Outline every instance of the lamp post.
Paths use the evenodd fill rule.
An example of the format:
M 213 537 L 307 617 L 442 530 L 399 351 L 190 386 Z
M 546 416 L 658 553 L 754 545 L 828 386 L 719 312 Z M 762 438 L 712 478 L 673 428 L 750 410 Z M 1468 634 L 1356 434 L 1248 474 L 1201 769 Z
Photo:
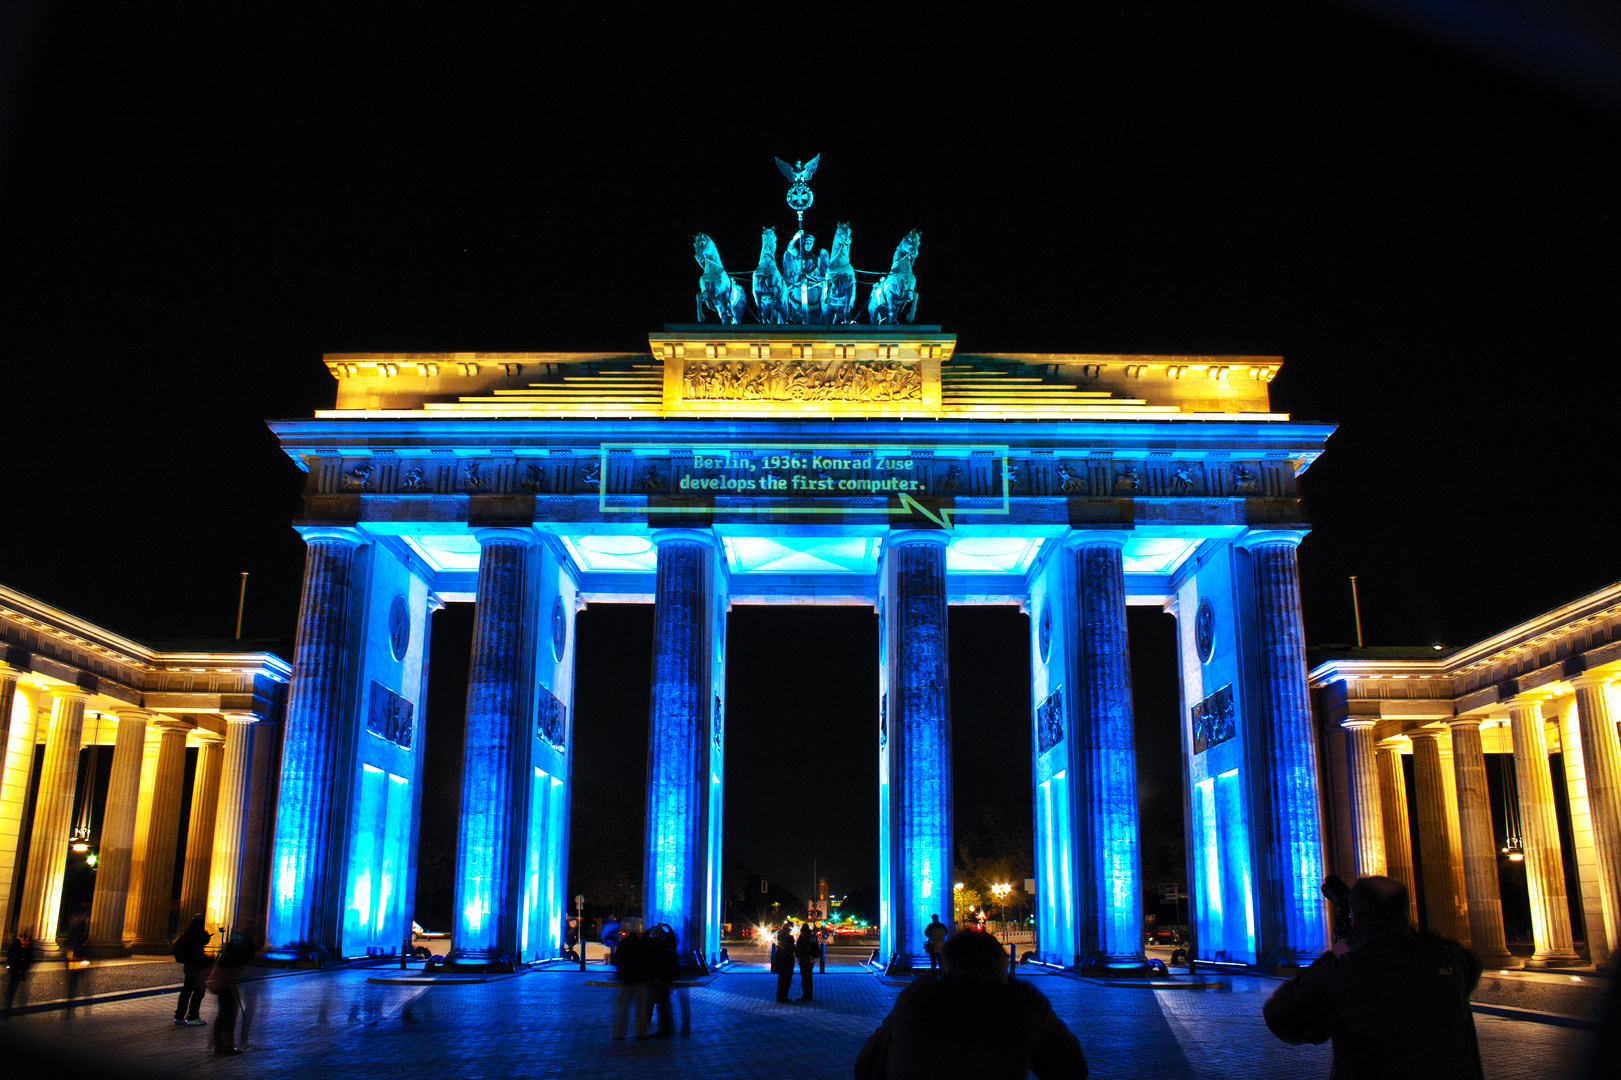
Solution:
M 580 970 L 583 974 L 586 970 L 586 930 L 583 915 L 584 894 L 577 894 L 574 898 L 576 906 L 577 934 L 579 949 Z
M 1006 920 L 1005 913 L 1005 901 L 1011 890 L 1011 885 L 1006 883 L 998 883 L 991 886 L 991 891 L 998 901 L 1001 920 L 1005 925 Z

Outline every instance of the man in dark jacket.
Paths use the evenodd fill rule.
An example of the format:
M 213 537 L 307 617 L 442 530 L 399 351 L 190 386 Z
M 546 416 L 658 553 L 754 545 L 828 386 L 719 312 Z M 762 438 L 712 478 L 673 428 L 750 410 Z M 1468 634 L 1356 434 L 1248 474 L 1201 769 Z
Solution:
M 36 957 L 36 950 L 27 932 L 19 932 L 8 944 L 5 955 L 8 972 L 4 1014 L 9 1019 L 15 1008 L 19 990 L 25 990 L 27 977 Z M 22 996 L 25 1006 L 27 1002 L 27 995 L 25 991 Z
M 1363 1077 L 1480 1080 L 1483 1074 L 1469 1000 L 1481 974 L 1481 960 L 1459 943 L 1416 932 L 1407 924 L 1408 894 L 1404 884 L 1385 877 L 1363 877 L 1351 887 L 1351 934 L 1289 983 L 1279 987 L 1262 1009 L 1267 1026 L 1277 1037 L 1291 1043 L 1333 1041 L 1334 1059 L 1330 1080 L 1356 1080 Z
M 203 1026 L 207 1023 L 200 1019 L 199 1013 L 211 965 L 205 950 L 211 936 L 205 929 L 203 914 L 195 914 L 186 930 L 173 943 L 175 959 L 183 965 L 183 984 L 173 1019 L 173 1025 Z
M 647 1018 L 647 985 L 649 980 L 644 940 L 640 932 L 640 919 L 628 918 L 622 926 L 619 941 L 613 958 L 618 986 L 618 995 L 614 1018 L 613 1039 L 623 1039 L 626 1034 L 626 1013 L 633 1008 L 635 1034 L 638 1039 L 645 1037 Z
M 795 940 L 790 923 L 785 922 L 779 930 L 771 960 L 771 967 L 777 978 L 776 1001 L 781 1002 L 788 1002 L 795 961 Z
M 993 935 L 966 927 L 947 938 L 942 949 L 943 972 L 923 974 L 899 994 L 889 1015 L 859 1053 L 854 1070 L 859 1080 L 1022 1080 L 1031 1071 L 1041 1080 L 1084 1080 L 1089 1070 L 1079 1041 L 1055 1014 L 1045 997 L 1030 984 L 1008 977 L 1006 953 Z
M 819 936 L 815 928 L 808 922 L 801 927 L 794 949 L 798 961 L 801 978 L 801 1002 L 810 1003 L 813 999 L 813 971 L 821 952 Z
M 232 933 L 228 941 L 222 946 L 206 985 L 217 995 L 218 1010 L 213 1033 L 215 1055 L 235 1055 L 243 1052 L 235 1040 L 236 1024 L 242 1005 L 238 984 L 243 969 L 252 961 L 255 950 L 241 931 Z

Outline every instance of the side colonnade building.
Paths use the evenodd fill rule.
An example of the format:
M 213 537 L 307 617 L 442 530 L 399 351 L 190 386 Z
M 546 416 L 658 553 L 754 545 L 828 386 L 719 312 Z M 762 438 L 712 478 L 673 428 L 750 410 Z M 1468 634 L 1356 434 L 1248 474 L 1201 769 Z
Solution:
M 270 870 L 267 954 L 290 962 L 398 949 L 412 888 L 430 616 L 443 603 L 474 603 L 450 965 L 479 968 L 556 958 L 565 910 L 573 739 L 575 616 L 589 603 L 647 603 L 655 608 L 643 919 L 673 926 L 691 965 L 711 965 L 719 954 L 728 610 L 737 604 L 850 604 L 875 608 L 881 627 L 871 761 L 880 797 L 881 955 L 897 971 L 921 960 L 930 916 L 950 918 L 953 859 L 948 605 L 1015 604 L 1030 615 L 1032 759 L 1041 958 L 1055 964 L 1143 969 L 1135 755 L 1126 607 L 1151 604 L 1177 616 L 1199 954 L 1246 964 L 1311 960 L 1328 943 L 1316 737 L 1310 709 L 1295 547 L 1308 528 L 1296 485 L 1333 429 L 1271 412 L 1267 387 L 1282 363 L 1275 357 L 963 354 L 938 326 L 686 326 L 650 334 L 646 353 L 338 354 L 324 358 L 338 385 L 336 408 L 270 426 L 308 479 L 297 527 L 308 544 Z M 807 677 L 806 652 L 785 642 L 783 687 Z
M 151 648 L 0 584 L 0 936 L 27 935 L 50 955 L 65 941 L 73 913 L 64 902 L 69 875 L 93 875 L 85 948 L 90 955 L 168 954 L 177 926 L 201 912 L 211 931 L 263 933 L 265 848 L 274 810 L 281 716 L 291 666 L 273 653 Z M 98 762 L 111 760 L 104 785 Z
M 1329 865 L 1343 877 L 1385 873 L 1405 882 L 1428 928 L 1470 944 L 1490 967 L 1563 967 L 1587 963 L 1612 971 L 1621 934 L 1621 689 L 1621 588 L 1620 581 L 1467 647 L 1448 649 L 1313 649 L 1311 681 L 1325 776 L 1331 781 L 1324 800 Z M 1512 955 L 1505 932 L 1503 875 L 1524 873 L 1532 956 Z

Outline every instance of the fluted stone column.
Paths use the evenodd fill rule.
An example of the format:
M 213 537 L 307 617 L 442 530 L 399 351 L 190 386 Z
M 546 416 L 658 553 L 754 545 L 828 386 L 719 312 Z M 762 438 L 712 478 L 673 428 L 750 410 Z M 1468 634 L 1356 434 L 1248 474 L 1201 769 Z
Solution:
M 1362 718 L 1350 718 L 1340 722 L 1345 731 L 1348 779 L 1355 850 L 1357 876 L 1384 876 L 1388 873 L 1384 830 L 1384 822 L 1373 736 L 1374 720 Z
M 154 793 L 161 732 L 151 724 L 153 718 L 149 715 L 143 746 L 135 827 L 132 843 L 131 865 L 124 922 L 124 934 L 126 947 L 133 940 L 140 921 L 140 899 L 146 864 L 147 839 L 150 831 L 152 802 Z
M 1609 955 L 1603 967 L 1614 968 L 1621 950 L 1621 743 L 1609 706 L 1606 676 L 1583 675 L 1570 679 L 1575 692 L 1594 850 L 1599 872 L 1599 894 Z
M 307 549 L 292 677 L 289 686 L 271 873 L 266 957 L 278 960 L 303 960 L 312 954 L 329 956 L 336 948 L 341 911 L 337 891 L 341 869 L 333 866 L 334 791 L 338 761 L 343 760 L 337 745 L 344 695 L 351 568 L 363 535 L 350 528 L 305 529 Z
M 1416 806 L 1428 929 L 1444 937 L 1457 939 L 1466 931 L 1460 918 L 1463 913 L 1454 892 L 1455 876 L 1452 861 L 1452 850 L 1446 828 L 1446 817 L 1451 811 L 1447 800 L 1438 741 L 1436 733 L 1420 731 L 1411 736 L 1414 754 Z
M 1487 968 L 1521 967 L 1522 961 L 1507 951 L 1503 923 L 1500 885 L 1497 870 L 1498 851 L 1494 831 L 1482 744 L 1479 718 L 1467 717 L 1447 721 L 1451 732 L 1459 828 L 1469 924 L 1472 947 Z
M 1314 727 L 1311 717 L 1298 580 L 1297 545 L 1301 534 L 1289 532 L 1256 532 L 1243 541 L 1253 555 L 1258 663 L 1256 715 L 1260 722 L 1265 759 L 1255 802 L 1264 827 L 1265 904 L 1257 930 L 1262 960 L 1303 965 L 1314 960 L 1328 944 L 1327 908 L 1318 891 L 1324 876 Z
M 1393 739 L 1375 746 L 1380 789 L 1381 814 L 1385 844 L 1387 875 L 1407 886 L 1409 897 L 1409 921 L 1417 923 L 1417 880 L 1414 869 L 1401 745 L 1401 739 Z
M 527 551 L 536 539 L 532 531 L 490 528 L 477 534 L 481 547 L 466 713 L 461 808 L 452 945 L 449 964 L 480 969 L 517 955 L 520 907 L 515 889 L 522 850 L 524 783 L 519 773 L 527 759 L 523 654 Z
M 897 531 L 888 536 L 884 578 L 886 615 L 893 644 L 888 660 L 888 737 L 891 749 L 891 917 L 893 922 L 891 971 L 898 974 L 920 965 L 927 966 L 924 931 L 935 913 L 949 924 L 953 918 L 952 805 L 951 738 L 945 562 L 947 538 L 937 531 Z
M 22 672 L 0 660 L 0 782 L 4 781 L 5 755 L 10 739 L 13 709 L 19 678 Z
M 713 624 L 715 602 L 713 534 L 697 530 L 665 530 L 654 535 L 657 548 L 648 766 L 647 816 L 643 886 L 645 924 L 668 923 L 674 930 L 684 958 L 690 966 L 694 950 L 702 950 L 707 939 L 706 913 L 707 789 L 703 737 L 712 675 L 707 628 Z
M 10 724 L 4 741 L 0 743 L 0 937 L 4 934 L 20 882 L 16 881 L 16 871 L 24 838 L 22 834 L 32 782 L 36 728 L 40 711 L 30 698 L 16 698 L 20 671 L 7 667 L 0 675 L 0 688 L 9 680 L 10 690 L 5 693 L 5 722 Z M 13 712 L 21 704 L 22 715 L 13 720 Z
M 245 833 L 251 817 L 253 746 L 256 728 L 255 718 L 251 716 L 226 716 L 227 728 L 222 750 L 209 863 L 205 909 L 207 924 L 221 928 L 221 941 L 227 939 L 230 931 L 241 928 L 239 904 L 245 867 Z
M 1078 738 L 1072 756 L 1078 773 L 1074 787 L 1079 846 L 1078 947 L 1084 959 L 1117 966 L 1142 963 L 1142 904 L 1137 807 L 1135 745 L 1123 569 L 1123 536 L 1114 533 L 1072 533 L 1079 612 L 1077 623 L 1079 683 L 1075 717 Z
M 128 955 L 124 940 L 124 922 L 127 906 L 133 845 L 140 789 L 140 779 L 148 714 L 142 710 L 122 709 L 118 714 L 118 726 L 100 839 L 87 952 L 100 958 Z
M 1557 825 L 1543 718 L 1539 700 L 1514 701 L 1509 704 L 1524 853 L 1535 949 L 1530 966 L 1556 966 L 1576 961 L 1563 869 L 1562 850 Z
M 159 729 L 159 743 L 140 892 L 138 918 L 130 945 L 131 951 L 138 954 L 161 955 L 169 952 L 172 939 L 170 921 L 173 892 L 174 863 L 177 853 L 180 825 L 180 808 L 183 798 L 185 747 L 188 729 L 183 723 L 168 717 L 156 717 L 152 724 Z
M 52 711 L 34 813 L 27 868 L 17 925 L 20 933 L 27 933 L 45 948 L 52 948 L 57 936 L 63 881 L 77 782 L 80 746 L 87 693 L 73 686 L 53 690 Z
M 1456 908 L 1455 923 L 1459 930 L 1457 941 L 1466 946 L 1472 946 L 1461 840 L 1458 821 L 1458 801 L 1450 735 L 1444 740 L 1438 740 L 1446 813 L 1443 820 L 1450 852 L 1449 862 L 1453 876 L 1452 894 Z
M 222 756 L 222 739 L 210 732 L 200 728 L 196 731 L 199 741 L 187 830 L 187 839 L 179 917 L 182 926 L 187 925 L 194 914 L 205 914 L 207 899 Z M 217 924 L 211 919 L 207 919 L 211 934 Z M 216 938 L 210 943 L 217 946 L 221 940 Z

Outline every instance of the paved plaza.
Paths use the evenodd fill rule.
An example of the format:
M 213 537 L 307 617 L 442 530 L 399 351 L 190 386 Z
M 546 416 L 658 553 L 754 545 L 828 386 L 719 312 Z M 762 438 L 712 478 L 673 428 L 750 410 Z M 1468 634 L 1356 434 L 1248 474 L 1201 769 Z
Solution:
M 866 972 L 828 973 L 817 980 L 814 1005 L 777 1004 L 772 975 L 753 972 L 727 973 L 689 991 L 692 1035 L 644 1042 L 611 1040 L 612 987 L 589 985 L 605 974 L 545 969 L 482 984 L 448 986 L 382 985 L 367 981 L 388 969 L 353 968 L 279 975 L 245 984 L 244 997 L 251 1009 L 248 1055 L 224 1060 L 209 1053 L 211 1028 L 175 1028 L 170 1022 L 174 999 L 169 994 L 81 1005 L 70 1018 L 60 1007 L 0 1022 L 7 1078 L 224 1074 L 297 1080 L 336 1080 L 349 1076 L 416 1077 L 792 1077 L 796 1080 L 849 1077 L 860 1045 L 888 1011 L 899 989 Z M 1278 983 L 1252 976 L 1222 976 L 1230 989 L 1204 992 L 1113 989 L 1051 974 L 1030 977 L 1081 1040 L 1095 1076 L 1177 1078 L 1327 1077 L 1329 1048 L 1285 1046 L 1270 1036 L 1260 1018 L 1260 1006 Z M 1578 1076 L 1594 1035 L 1569 1027 L 1476 1015 L 1488 1080 Z

